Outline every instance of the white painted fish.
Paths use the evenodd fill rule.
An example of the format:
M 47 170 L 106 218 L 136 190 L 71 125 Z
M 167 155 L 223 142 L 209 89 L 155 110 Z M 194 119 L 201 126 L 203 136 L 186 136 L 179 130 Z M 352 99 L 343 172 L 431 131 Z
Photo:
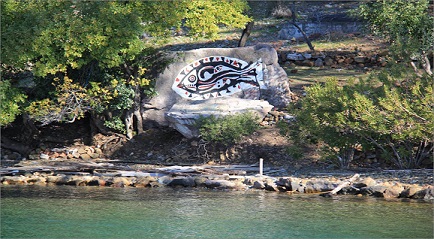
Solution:
M 248 63 L 239 59 L 223 56 L 208 56 L 200 59 L 184 67 L 177 76 L 172 86 L 172 89 L 181 96 L 187 99 L 196 100 L 200 100 L 207 99 L 211 97 L 219 97 L 228 96 L 241 91 L 244 90 L 255 87 L 261 88 L 265 87 L 263 79 L 263 65 L 261 59 L 253 63 Z

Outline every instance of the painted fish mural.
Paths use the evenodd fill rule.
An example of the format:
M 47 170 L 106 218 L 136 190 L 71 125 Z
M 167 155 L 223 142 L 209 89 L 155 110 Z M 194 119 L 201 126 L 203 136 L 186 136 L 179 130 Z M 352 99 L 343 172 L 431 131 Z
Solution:
M 177 76 L 171 88 L 178 94 L 184 98 L 194 100 L 203 100 L 212 97 L 219 97 L 228 96 L 247 89 L 256 87 L 261 88 L 265 87 L 263 79 L 263 67 L 261 59 L 253 63 L 248 63 L 239 59 L 223 56 L 209 56 L 197 60 L 183 68 Z

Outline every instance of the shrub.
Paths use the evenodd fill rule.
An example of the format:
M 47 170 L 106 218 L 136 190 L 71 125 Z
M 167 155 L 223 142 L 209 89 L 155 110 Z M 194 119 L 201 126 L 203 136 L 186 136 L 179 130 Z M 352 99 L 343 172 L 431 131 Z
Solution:
M 10 81 L 0 81 L 0 125 L 3 126 L 8 124 L 14 121 L 17 115 L 21 114 L 21 104 L 25 102 L 26 97 L 27 96 L 23 94 L 16 88 L 11 87 Z
M 321 142 L 324 146 L 322 150 L 323 154 L 331 156 L 332 160 L 342 168 L 347 168 L 352 160 L 353 156 L 354 148 L 362 142 L 355 136 L 353 131 L 347 126 L 348 118 L 348 105 L 350 93 L 346 87 L 340 86 L 335 78 L 330 78 L 324 85 L 318 84 L 312 86 L 306 89 L 307 95 L 301 101 L 302 109 L 294 112 L 297 120 L 294 124 L 294 128 L 290 131 L 290 135 L 293 137 L 295 142 L 300 143 L 306 142 L 313 143 Z
M 230 144 L 235 142 L 240 139 L 244 135 L 250 135 L 258 129 L 257 118 L 254 114 L 248 112 L 248 113 L 237 114 L 224 116 L 219 118 L 214 116 L 200 118 L 198 123 L 200 126 L 200 134 L 203 139 L 210 142 L 216 142 L 226 144 Z
M 419 166 L 424 159 L 432 157 L 434 144 L 432 137 L 434 130 L 434 108 L 432 79 L 427 75 L 420 77 L 397 68 L 372 75 L 367 81 L 350 82 L 345 86 L 340 86 L 335 79 L 331 79 L 324 85 L 317 84 L 306 89 L 307 96 L 301 100 L 302 108 L 294 113 L 297 117 L 297 121 L 290 132 L 295 141 L 310 139 L 324 144 L 324 155 L 332 156 L 341 167 L 347 167 L 353 158 L 355 147 L 366 149 L 374 148 L 379 149 L 386 158 L 399 168 L 414 168 Z

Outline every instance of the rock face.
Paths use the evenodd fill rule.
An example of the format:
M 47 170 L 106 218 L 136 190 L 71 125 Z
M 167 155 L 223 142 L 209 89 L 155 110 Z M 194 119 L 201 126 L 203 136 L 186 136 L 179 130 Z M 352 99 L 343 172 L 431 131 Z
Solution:
M 286 72 L 279 66 L 277 52 L 270 45 L 258 45 L 249 47 L 235 48 L 207 48 L 181 52 L 172 52 L 169 57 L 173 60 L 158 77 L 155 88 L 158 95 L 144 102 L 142 115 L 145 120 L 163 126 L 171 126 L 177 129 L 187 137 L 197 136 L 196 131 L 192 126 L 199 115 L 214 115 L 219 116 L 239 112 L 252 111 L 262 117 L 268 113 L 273 107 L 285 107 L 292 99 Z
M 166 115 L 166 119 L 169 121 L 169 125 L 177 130 L 187 138 L 199 137 L 199 131 L 195 124 L 200 117 L 208 117 L 212 115 L 218 117 L 236 113 L 251 112 L 258 116 L 259 122 L 262 120 L 273 107 L 273 106 L 266 101 L 235 98 L 231 97 L 227 97 L 223 98 L 214 98 L 202 101 L 182 101 L 174 105 Z

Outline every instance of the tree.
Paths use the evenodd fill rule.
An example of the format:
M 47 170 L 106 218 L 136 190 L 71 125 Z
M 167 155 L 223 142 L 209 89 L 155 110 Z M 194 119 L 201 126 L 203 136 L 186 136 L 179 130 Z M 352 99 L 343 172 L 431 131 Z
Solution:
M 420 166 L 423 160 L 432 159 L 434 146 L 432 135 L 434 131 L 434 110 L 433 97 L 434 91 L 431 77 L 426 74 L 422 77 L 410 74 L 402 68 L 397 67 L 371 76 L 368 80 L 353 81 L 344 86 L 340 86 L 336 80 L 331 79 L 324 85 L 317 84 L 306 89 L 307 96 L 301 100 L 301 109 L 294 112 L 298 120 L 292 130 L 292 135 L 297 143 L 307 137 L 323 143 L 326 155 L 333 158 L 341 166 L 347 167 L 353 159 L 355 147 L 367 150 L 375 148 L 382 152 L 382 156 L 399 168 L 416 168 Z
M 151 50 L 154 42 L 142 40 L 141 36 L 145 33 L 151 36 L 151 40 L 157 40 L 170 36 L 173 30 L 185 25 L 191 35 L 212 37 L 216 35 L 220 25 L 242 28 L 250 19 L 242 14 L 247 7 L 245 0 L 225 1 L 182 0 L 178 1 L 46 1 L 30 0 L 22 1 L 6 0 L 0 2 L 2 11 L 1 18 L 1 48 L 2 68 L 9 66 L 21 69 L 30 68 L 33 73 L 41 79 L 39 86 L 53 84 L 54 88 L 46 88 L 44 97 L 28 97 L 29 103 L 26 113 L 34 120 L 43 124 L 54 122 L 71 122 L 82 117 L 88 112 L 92 115 L 100 131 L 107 132 L 101 124 L 105 121 L 105 125 L 119 130 L 119 119 L 123 119 L 123 132 L 132 137 L 132 129 L 135 124 L 139 134 L 142 129 L 140 106 L 141 98 L 147 96 L 144 92 L 152 87 L 151 81 L 145 77 L 146 67 L 151 67 L 146 63 L 147 55 L 156 52 Z M 135 118 L 137 123 L 132 123 Z
M 314 51 L 314 47 L 311 42 L 309 38 L 301 27 L 297 24 L 296 19 L 297 19 L 296 6 L 295 8 L 296 2 L 294 1 L 292 2 L 291 7 L 284 6 L 279 0 L 277 7 L 273 10 L 273 11 L 272 15 L 278 18 L 284 18 L 291 19 L 290 24 L 291 24 L 299 30 L 311 51 Z
M 434 18 L 432 12 L 430 13 L 428 0 L 413 1 L 401 0 L 376 0 L 378 1 L 368 2 L 361 4 L 356 13 L 368 22 L 372 31 L 388 39 L 391 44 L 391 51 L 397 59 L 403 59 L 411 64 L 416 72 L 420 75 L 415 62 L 416 59 L 420 61 L 425 72 L 430 75 L 432 74 L 428 52 L 432 54 L 434 38 Z
M 15 120 L 16 116 L 20 114 L 20 104 L 25 103 L 26 96 L 16 88 L 11 87 L 10 81 L 0 81 L 0 123 L 1 127 L 11 123 Z
M 357 10 L 357 14 L 367 20 L 373 32 L 386 38 L 390 43 L 390 54 L 396 59 L 396 64 L 378 73 L 374 73 L 366 80 L 352 81 L 342 87 L 336 80 L 329 80 L 325 85 L 317 84 L 306 90 L 307 96 L 300 101 L 301 108 L 293 112 L 298 120 L 289 130 L 296 143 L 307 139 L 322 143 L 328 156 L 334 158 L 340 166 L 347 166 L 353 159 L 355 148 L 366 151 L 372 149 L 381 152 L 381 156 L 389 161 L 399 168 L 418 168 L 424 160 L 433 160 L 434 143 L 432 138 L 434 130 L 434 107 L 432 74 L 428 54 L 432 52 L 434 38 L 433 31 L 433 16 L 428 13 L 428 1 L 381 0 L 362 3 Z M 417 58 L 422 64 L 424 72 L 420 73 L 413 59 Z M 402 65 L 403 61 L 412 65 L 416 73 L 410 72 Z

